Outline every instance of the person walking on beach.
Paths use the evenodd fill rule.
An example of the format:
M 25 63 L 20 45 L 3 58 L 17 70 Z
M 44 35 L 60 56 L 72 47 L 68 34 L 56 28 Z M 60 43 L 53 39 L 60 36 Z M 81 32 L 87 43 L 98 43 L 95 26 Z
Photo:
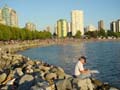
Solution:
M 91 70 L 85 69 L 84 68 L 84 64 L 86 64 L 86 57 L 85 56 L 81 56 L 78 60 L 77 64 L 75 66 L 75 72 L 74 73 L 75 77 L 82 78 L 80 79 L 89 78 L 91 76 L 90 71 Z

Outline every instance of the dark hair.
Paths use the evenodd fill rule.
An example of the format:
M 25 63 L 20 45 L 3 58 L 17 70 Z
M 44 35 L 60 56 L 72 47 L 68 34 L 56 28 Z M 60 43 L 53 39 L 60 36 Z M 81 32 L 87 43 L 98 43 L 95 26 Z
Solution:
M 86 57 L 85 56 L 81 56 L 78 60 L 84 59 L 84 60 L 86 64 Z

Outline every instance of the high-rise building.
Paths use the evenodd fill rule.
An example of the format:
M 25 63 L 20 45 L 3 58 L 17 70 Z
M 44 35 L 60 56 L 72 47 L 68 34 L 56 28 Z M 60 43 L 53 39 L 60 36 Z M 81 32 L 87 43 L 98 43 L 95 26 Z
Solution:
M 102 20 L 101 19 L 98 23 L 98 30 L 104 30 L 105 29 L 104 25 L 104 21 Z
M 74 35 L 78 32 L 76 31 L 80 31 L 82 36 L 83 34 L 84 36 L 84 18 L 83 11 L 79 10 L 73 10 L 72 13 L 72 36 L 76 36 Z
M 9 26 L 17 27 L 18 25 L 18 20 L 17 16 L 16 11 L 11 8 L 9 8 L 6 4 L 2 9 L 2 20 L 3 18 L 5 20 L 5 24 Z
M 96 31 L 97 29 L 95 26 L 91 25 L 90 25 L 86 27 L 86 31 Z
M 72 32 L 71 27 L 72 29 L 71 24 L 69 21 L 68 26 L 67 32 L 69 32 L 67 33 Z
M 61 19 L 57 21 L 57 34 L 58 38 L 66 37 L 67 35 L 67 21 L 63 19 Z
M 36 29 L 36 25 L 30 22 L 27 22 L 25 26 L 25 28 L 31 31 L 37 30 Z
M 120 20 L 119 18 L 116 22 L 116 32 L 120 32 Z
M 114 21 L 110 23 L 110 29 L 114 32 L 116 32 L 116 21 Z
M 16 11 L 12 9 L 10 13 L 10 20 L 11 26 L 16 27 L 18 26 L 18 18 L 16 14 Z
M 47 26 L 46 29 L 46 31 L 50 32 L 51 31 L 51 27 L 49 26 Z
M 0 8 L 0 21 L 2 18 L 2 10 Z
M 57 24 L 55 24 L 54 27 L 54 33 L 57 34 L 58 34 L 57 29 Z
M 5 24 L 5 21 L 2 17 L 2 10 L 0 8 L 0 24 Z

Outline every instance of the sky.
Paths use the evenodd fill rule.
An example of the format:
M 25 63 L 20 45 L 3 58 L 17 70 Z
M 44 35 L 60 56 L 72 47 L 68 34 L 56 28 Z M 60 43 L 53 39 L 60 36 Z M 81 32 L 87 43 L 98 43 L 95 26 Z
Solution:
M 42 30 L 46 28 L 46 26 L 49 26 L 54 27 L 55 23 L 56 25 L 57 20 L 61 19 L 65 19 L 69 22 L 71 22 L 71 11 L 74 10 L 83 10 L 84 12 L 84 24 L 85 26 L 92 25 L 96 26 L 97 28 L 97 24 L 99 20 L 104 20 L 106 29 L 109 29 L 109 23 L 114 20 L 120 19 L 120 0 L 0 0 L 0 8 L 1 8 L 6 4 L 10 7 L 14 9 L 17 13 L 20 27 L 24 27 L 26 22 L 32 22 L 37 25 L 37 30 Z M 53 30 L 52 31 L 53 33 Z

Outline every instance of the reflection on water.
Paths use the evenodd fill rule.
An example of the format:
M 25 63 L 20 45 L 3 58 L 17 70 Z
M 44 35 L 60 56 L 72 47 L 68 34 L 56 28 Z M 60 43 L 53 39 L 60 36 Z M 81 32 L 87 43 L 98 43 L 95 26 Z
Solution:
M 92 69 L 97 69 L 101 72 L 100 73 L 99 75 L 96 75 L 96 79 L 97 78 L 105 82 L 108 82 L 118 87 L 120 87 L 119 85 L 120 83 L 120 42 L 88 42 L 84 43 L 83 42 L 75 44 L 59 45 L 51 46 L 47 47 L 37 48 L 30 49 L 20 53 L 24 54 L 22 55 L 28 56 L 33 59 L 38 59 L 43 60 L 48 63 L 51 64 L 58 66 L 60 66 L 65 69 L 66 72 L 70 74 L 73 74 L 74 72 L 74 67 L 76 63 L 78 58 L 82 55 L 88 56 L 87 57 L 87 63 L 86 67 Z

